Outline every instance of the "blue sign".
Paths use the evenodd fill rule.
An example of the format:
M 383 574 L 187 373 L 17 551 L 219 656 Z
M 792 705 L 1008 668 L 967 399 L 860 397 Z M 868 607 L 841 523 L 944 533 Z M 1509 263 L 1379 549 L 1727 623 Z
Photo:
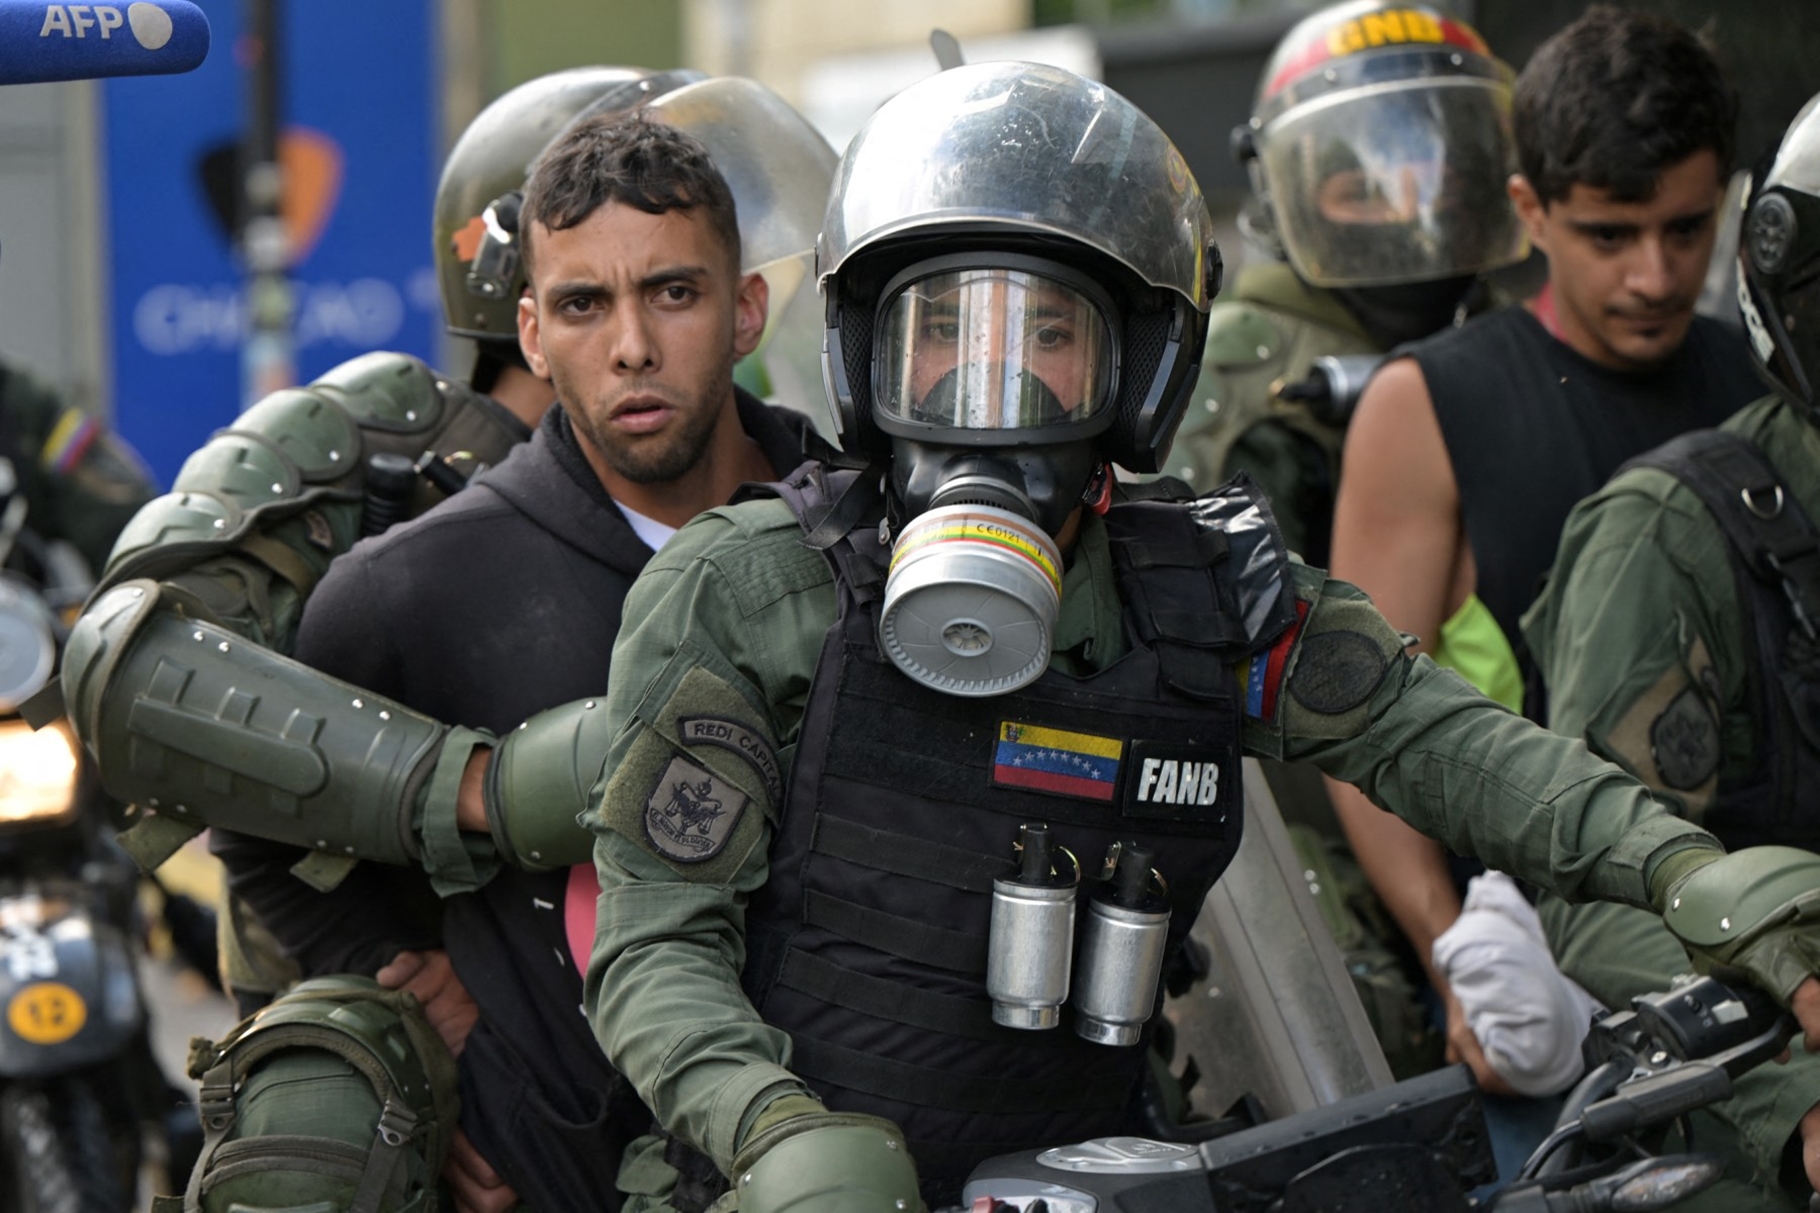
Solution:
M 294 256 L 296 376 L 301 383 L 368 349 L 394 349 L 433 359 L 442 322 L 431 257 L 430 217 L 439 165 L 434 0 L 287 0 L 280 48 L 286 220 Z M 241 410 L 241 346 L 246 331 L 245 276 L 230 235 L 248 83 L 237 52 L 243 33 L 243 0 L 199 0 L 213 31 L 214 50 L 199 69 L 185 76 L 109 80 L 104 87 L 114 395 L 117 426 L 168 486 L 184 459 Z

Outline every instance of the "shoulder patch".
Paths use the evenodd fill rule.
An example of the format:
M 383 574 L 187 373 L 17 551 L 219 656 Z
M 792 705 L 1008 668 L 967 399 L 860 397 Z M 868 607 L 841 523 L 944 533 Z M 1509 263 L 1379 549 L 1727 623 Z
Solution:
M 1311 711 L 1325 715 L 1341 715 L 1365 702 L 1374 693 L 1389 667 L 1389 660 L 1378 645 L 1362 633 L 1351 630 L 1335 630 L 1312 635 L 1305 642 L 1287 689 L 1297 702 Z
M 689 864 L 705 862 L 720 854 L 731 837 L 749 798 L 729 782 L 678 755 L 663 769 L 645 801 L 644 824 L 646 837 L 653 849 L 672 861 Z
M 1275 720 L 1283 675 L 1309 609 L 1308 601 L 1298 598 L 1295 603 L 1296 621 L 1271 647 L 1255 655 L 1246 667 L 1244 713 L 1251 718 L 1269 722 Z
M 731 751 L 746 761 L 761 778 L 774 803 L 781 803 L 783 795 L 783 782 L 776 754 L 766 738 L 756 730 L 736 720 L 710 716 L 689 716 L 678 719 L 680 739 L 685 746 L 703 744 L 715 746 Z
M 1705 700 L 1693 686 L 1687 686 L 1676 695 L 1652 723 L 1649 733 L 1652 756 L 1663 783 L 1668 787 L 1680 791 L 1690 791 L 1701 787 L 1717 770 L 1723 753 L 1718 727 Z

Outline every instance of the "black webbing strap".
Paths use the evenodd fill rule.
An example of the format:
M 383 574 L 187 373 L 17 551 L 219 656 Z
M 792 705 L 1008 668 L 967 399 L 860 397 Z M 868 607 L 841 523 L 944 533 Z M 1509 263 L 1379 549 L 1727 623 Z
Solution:
M 1075 1072 L 1063 1077 L 1035 1079 L 1017 1075 L 990 1076 L 954 1074 L 893 1060 L 808 1038 L 793 1038 L 793 1069 L 803 1076 L 878 1097 L 921 1106 L 984 1114 L 1098 1110 L 1123 1107 L 1130 1093 L 1125 1084 L 1103 1073 Z
M 994 858 L 952 846 L 864 826 L 853 821 L 824 815 L 817 818 L 812 846 L 815 852 L 874 870 L 976 893 L 991 893 L 994 879 L 1012 875 L 1016 869 L 1012 857 Z
M 939 969 L 979 975 L 986 970 L 987 944 L 984 938 L 961 932 L 935 927 L 849 902 L 812 889 L 805 896 L 804 922 L 876 950 Z
M 792 949 L 787 955 L 777 983 L 823 1002 L 868 1016 L 934 1032 L 980 1040 L 1002 1036 L 1004 1030 L 993 1025 L 989 1001 L 940 994 L 856 972 L 814 955 Z
M 1782 588 L 1797 624 L 1812 639 L 1820 622 L 1820 538 L 1804 510 L 1758 447 L 1749 440 L 1728 431 L 1702 430 L 1683 435 L 1625 465 L 1654 467 L 1675 476 L 1699 497 L 1749 571 L 1760 580 Z

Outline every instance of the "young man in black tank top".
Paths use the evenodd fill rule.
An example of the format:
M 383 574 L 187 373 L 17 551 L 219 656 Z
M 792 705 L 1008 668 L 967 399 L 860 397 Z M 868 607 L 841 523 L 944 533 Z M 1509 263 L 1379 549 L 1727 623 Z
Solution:
M 1520 171 L 1509 190 L 1534 244 L 1549 255 L 1549 283 L 1539 298 L 1413 345 L 1379 371 L 1360 402 L 1345 450 L 1332 544 L 1333 573 L 1365 588 L 1389 620 L 1497 699 L 1520 708 L 1521 682 L 1512 653 L 1519 617 L 1537 590 L 1572 504 L 1596 489 L 1626 459 L 1685 430 L 1714 424 L 1759 394 L 1742 340 L 1692 312 L 1709 262 L 1733 147 L 1735 100 L 1711 55 L 1692 34 L 1662 19 L 1596 7 L 1540 48 L 1515 85 L 1514 116 Z M 1349 788 L 1333 785 L 1334 802 L 1365 871 L 1423 959 L 1460 914 L 1461 900 L 1443 850 Z M 1431 971 L 1448 1007 L 1449 1060 L 1467 1061 L 1488 1089 L 1502 1087 L 1443 978 Z

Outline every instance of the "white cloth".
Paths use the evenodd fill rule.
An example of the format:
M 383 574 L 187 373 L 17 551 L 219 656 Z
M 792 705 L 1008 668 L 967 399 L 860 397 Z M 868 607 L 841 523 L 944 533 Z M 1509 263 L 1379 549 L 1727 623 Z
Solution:
M 1490 1065 L 1517 1092 L 1534 1097 L 1555 1094 L 1568 1088 L 1584 1072 L 1580 1047 L 1600 1003 L 1559 970 L 1547 946 L 1539 918 L 1509 876 L 1490 871 L 1470 881 L 1461 917 L 1433 945 L 1433 962 L 1453 990 Z
M 674 536 L 679 528 L 673 527 L 635 511 L 616 499 L 615 503 L 637 536 L 655 552 L 660 551 L 670 538 Z

